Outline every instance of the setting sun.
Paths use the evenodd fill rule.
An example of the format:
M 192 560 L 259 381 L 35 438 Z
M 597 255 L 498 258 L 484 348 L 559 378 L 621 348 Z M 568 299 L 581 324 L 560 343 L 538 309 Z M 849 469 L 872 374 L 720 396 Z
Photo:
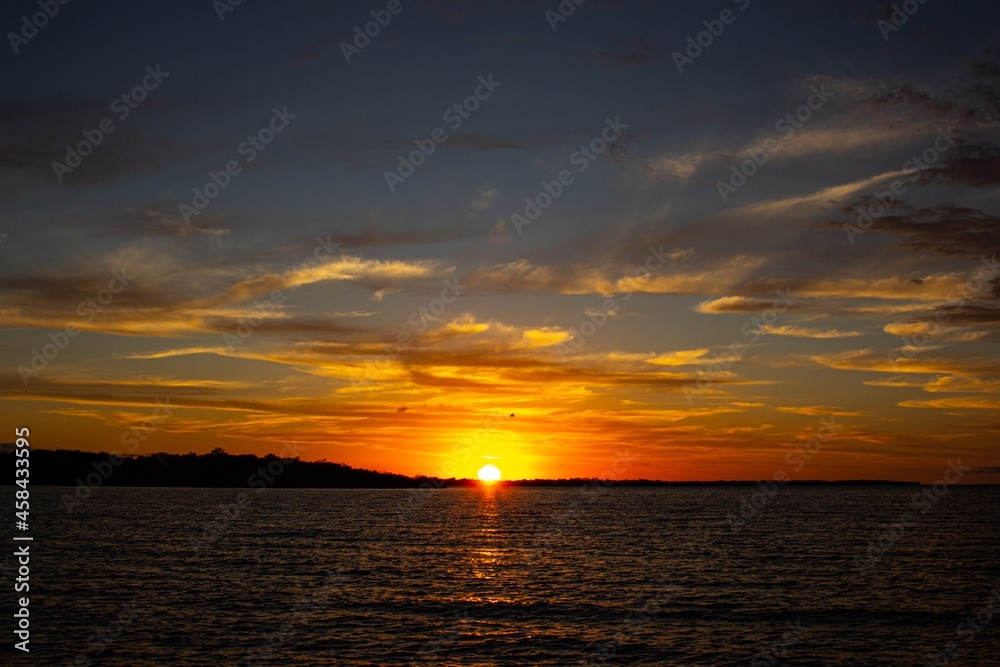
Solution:
M 477 475 L 480 480 L 489 483 L 498 481 L 501 477 L 501 471 L 495 466 L 491 464 L 488 464 L 479 469 Z

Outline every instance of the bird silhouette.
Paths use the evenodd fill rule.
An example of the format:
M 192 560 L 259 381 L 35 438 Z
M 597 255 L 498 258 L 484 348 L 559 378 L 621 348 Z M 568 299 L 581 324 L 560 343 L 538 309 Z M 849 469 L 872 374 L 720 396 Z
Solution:
M 510 416 L 511 417 L 515 417 L 515 413 L 510 413 L 509 417 Z

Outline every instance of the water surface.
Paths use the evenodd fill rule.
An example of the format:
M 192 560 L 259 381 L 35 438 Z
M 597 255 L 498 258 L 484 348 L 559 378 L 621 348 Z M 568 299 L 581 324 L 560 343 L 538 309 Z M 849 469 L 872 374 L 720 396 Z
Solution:
M 601 494 L 576 490 L 487 488 L 433 490 L 418 498 L 406 490 L 102 489 L 70 515 L 58 498 L 69 489 L 45 488 L 33 490 L 32 657 L 40 664 L 163 665 L 563 665 L 586 664 L 699 665 L 922 665 L 956 638 L 956 628 L 968 614 L 983 609 L 1000 580 L 1000 488 L 955 487 L 899 534 L 887 528 L 913 509 L 914 488 L 784 488 L 738 531 L 725 519 L 752 490 L 747 488 L 612 488 Z M 999 620 L 959 646 L 951 665 L 1000 665 Z M 858 570 L 869 542 L 893 534 L 879 559 Z

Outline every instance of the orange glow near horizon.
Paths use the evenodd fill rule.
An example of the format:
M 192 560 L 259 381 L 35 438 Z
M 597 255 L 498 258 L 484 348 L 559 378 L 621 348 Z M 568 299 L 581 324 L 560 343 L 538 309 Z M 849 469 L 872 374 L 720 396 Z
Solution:
M 859 417 L 842 408 L 837 415 L 827 415 L 821 407 L 795 409 L 733 399 L 706 406 L 680 407 L 670 392 L 654 400 L 637 393 L 625 400 L 615 396 L 576 395 L 570 387 L 553 388 L 543 405 L 529 404 L 528 396 L 504 399 L 513 407 L 495 408 L 496 398 L 467 391 L 451 395 L 446 403 L 430 389 L 407 397 L 408 409 L 399 411 L 399 403 L 372 392 L 343 404 L 349 415 L 326 414 L 322 405 L 282 400 L 205 406 L 185 396 L 185 384 L 158 385 L 145 392 L 171 396 L 168 415 L 155 398 L 127 400 L 116 395 L 86 402 L 69 395 L 60 401 L 19 402 L 27 414 L 57 415 L 60 419 L 39 429 L 32 444 L 42 449 L 118 450 L 124 454 L 207 452 L 218 446 L 231 454 L 272 454 L 310 461 L 328 460 L 347 465 L 398 474 L 485 480 L 478 474 L 482 466 L 504 464 L 500 480 L 590 477 L 621 480 L 642 478 L 672 481 L 769 480 L 780 470 L 793 479 L 895 479 L 932 483 L 941 477 L 948 461 L 935 452 L 917 455 L 885 433 L 877 436 L 856 428 Z M 926 415 L 924 422 L 900 422 L 903 431 L 919 427 L 932 432 L 934 415 Z M 808 454 L 809 439 L 819 435 L 827 439 L 817 453 Z M 994 483 L 1000 476 L 983 474 L 969 480 Z M 835 434 L 822 427 L 832 419 L 838 427 Z M 12 429 L 16 424 L 5 414 L 0 420 Z M 951 458 L 968 457 L 963 450 Z

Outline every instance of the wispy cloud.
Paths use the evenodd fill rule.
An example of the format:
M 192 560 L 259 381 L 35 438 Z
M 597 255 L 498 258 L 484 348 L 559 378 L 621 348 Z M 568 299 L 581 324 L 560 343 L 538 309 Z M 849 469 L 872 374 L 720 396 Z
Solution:
M 794 325 L 762 325 L 760 328 L 763 334 L 804 338 L 822 339 L 847 338 L 864 335 L 860 331 L 841 331 L 837 329 L 821 329 L 811 328 Z

